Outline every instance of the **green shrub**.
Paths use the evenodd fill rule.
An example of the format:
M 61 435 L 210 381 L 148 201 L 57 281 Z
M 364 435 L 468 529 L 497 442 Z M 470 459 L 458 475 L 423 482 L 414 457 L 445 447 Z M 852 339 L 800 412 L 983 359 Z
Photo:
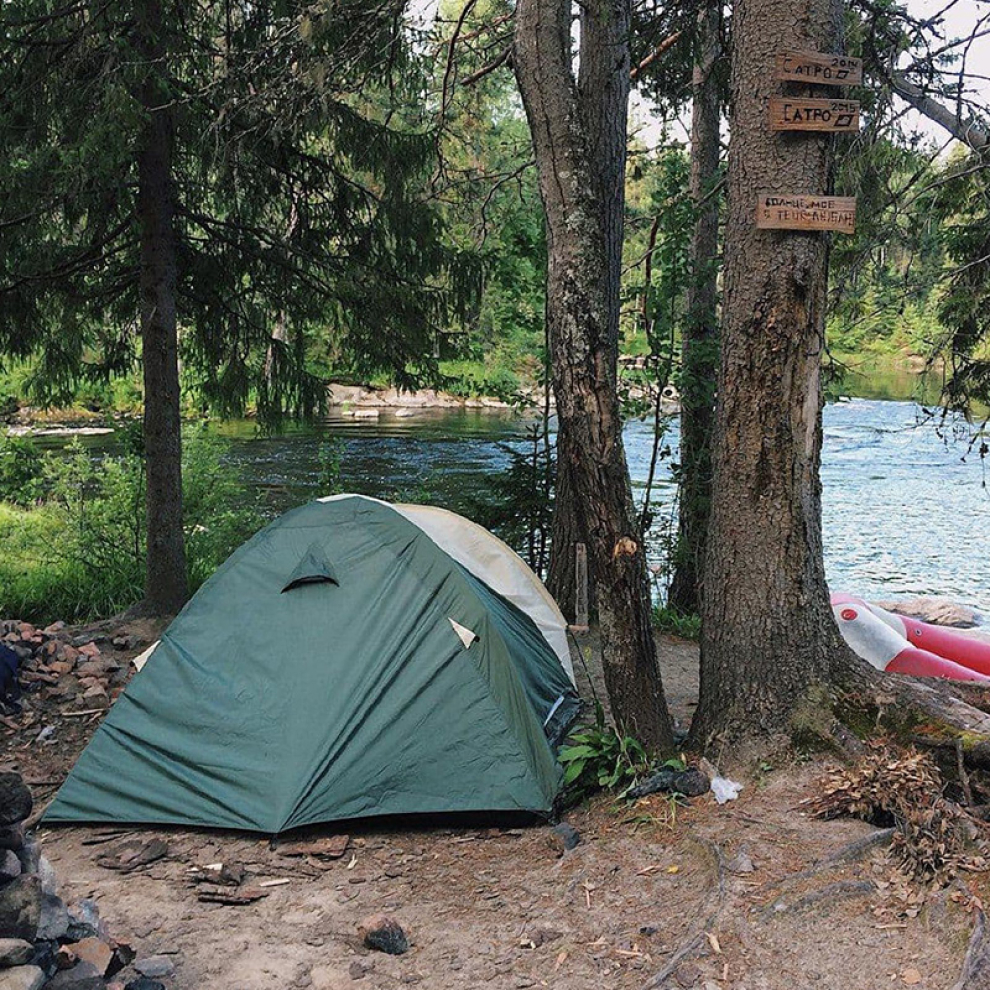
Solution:
M 0 504 L 0 615 L 47 622 L 57 618 L 74 621 L 113 615 L 139 600 L 143 594 L 145 549 L 144 464 L 139 452 L 139 437 L 133 428 L 122 431 L 123 455 L 94 458 L 76 441 L 63 451 L 46 453 L 42 459 L 39 486 L 44 502 L 29 510 Z M 194 591 L 230 553 L 263 523 L 262 514 L 234 467 L 225 458 L 227 443 L 199 429 L 185 439 L 183 460 L 184 520 L 190 587 Z
M 43 455 L 33 440 L 25 437 L 13 437 L 0 434 L 0 501 L 22 506 L 30 505 L 40 497 L 42 489 L 41 480 Z

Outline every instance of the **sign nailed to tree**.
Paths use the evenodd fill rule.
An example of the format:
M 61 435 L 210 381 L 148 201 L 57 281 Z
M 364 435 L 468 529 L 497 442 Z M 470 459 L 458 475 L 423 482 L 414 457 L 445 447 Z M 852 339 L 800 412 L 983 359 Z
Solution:
M 862 59 L 845 56 L 806 51 L 784 51 L 777 54 L 774 73 L 774 80 L 845 86 L 861 84 L 863 79 L 863 64 Z
M 775 131 L 800 131 L 843 132 L 858 131 L 860 104 L 856 101 L 780 97 L 769 100 L 771 129 Z
M 757 198 L 757 227 L 763 229 L 775 229 L 836 231 L 848 234 L 855 232 L 856 197 L 818 196 L 761 192 Z

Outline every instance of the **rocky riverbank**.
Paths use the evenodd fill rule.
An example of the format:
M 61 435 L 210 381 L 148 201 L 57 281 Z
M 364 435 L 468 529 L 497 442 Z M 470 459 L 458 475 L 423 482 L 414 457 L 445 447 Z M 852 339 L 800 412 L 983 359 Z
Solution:
M 88 897 L 75 898 L 60 892 L 59 879 L 36 834 L 27 830 L 34 820 L 32 793 L 19 773 L 0 771 L 0 990 L 164 990 L 164 985 L 155 978 L 170 975 L 174 967 L 166 957 L 140 957 L 129 943 L 112 936 L 95 900 Z

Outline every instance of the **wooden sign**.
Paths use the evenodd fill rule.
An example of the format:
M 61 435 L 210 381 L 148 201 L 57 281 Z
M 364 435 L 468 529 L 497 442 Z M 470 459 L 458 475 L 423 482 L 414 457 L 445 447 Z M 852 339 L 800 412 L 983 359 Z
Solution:
M 758 195 L 757 208 L 757 228 L 768 229 L 837 231 L 848 234 L 855 233 L 856 197 L 819 196 L 796 194 L 782 194 L 763 192 Z
M 860 124 L 859 115 L 860 105 L 858 101 L 777 97 L 771 99 L 769 104 L 771 129 L 775 131 L 852 132 L 858 131 Z
M 777 80 L 839 86 L 862 84 L 863 79 L 863 59 L 806 51 L 789 50 L 777 53 L 773 79 Z

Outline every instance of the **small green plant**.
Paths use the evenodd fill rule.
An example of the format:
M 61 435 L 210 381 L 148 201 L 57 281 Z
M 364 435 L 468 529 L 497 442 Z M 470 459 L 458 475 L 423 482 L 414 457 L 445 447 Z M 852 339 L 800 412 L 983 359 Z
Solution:
M 653 611 L 653 624 L 659 630 L 685 639 L 697 641 L 700 637 L 701 621 L 700 616 L 693 614 L 684 614 L 677 610 L 664 605 L 655 605 Z
M 341 478 L 342 472 L 341 466 L 343 451 L 343 443 L 338 437 L 320 443 L 317 455 L 317 487 L 321 497 L 339 494 L 343 491 Z
M 595 724 L 581 729 L 570 737 L 570 744 L 560 750 L 558 757 L 564 768 L 564 783 L 573 797 L 578 800 L 598 790 L 605 789 L 624 793 L 644 774 L 650 770 L 650 761 L 642 744 L 632 736 L 621 736 L 605 720 L 604 711 L 600 703 L 595 703 Z

